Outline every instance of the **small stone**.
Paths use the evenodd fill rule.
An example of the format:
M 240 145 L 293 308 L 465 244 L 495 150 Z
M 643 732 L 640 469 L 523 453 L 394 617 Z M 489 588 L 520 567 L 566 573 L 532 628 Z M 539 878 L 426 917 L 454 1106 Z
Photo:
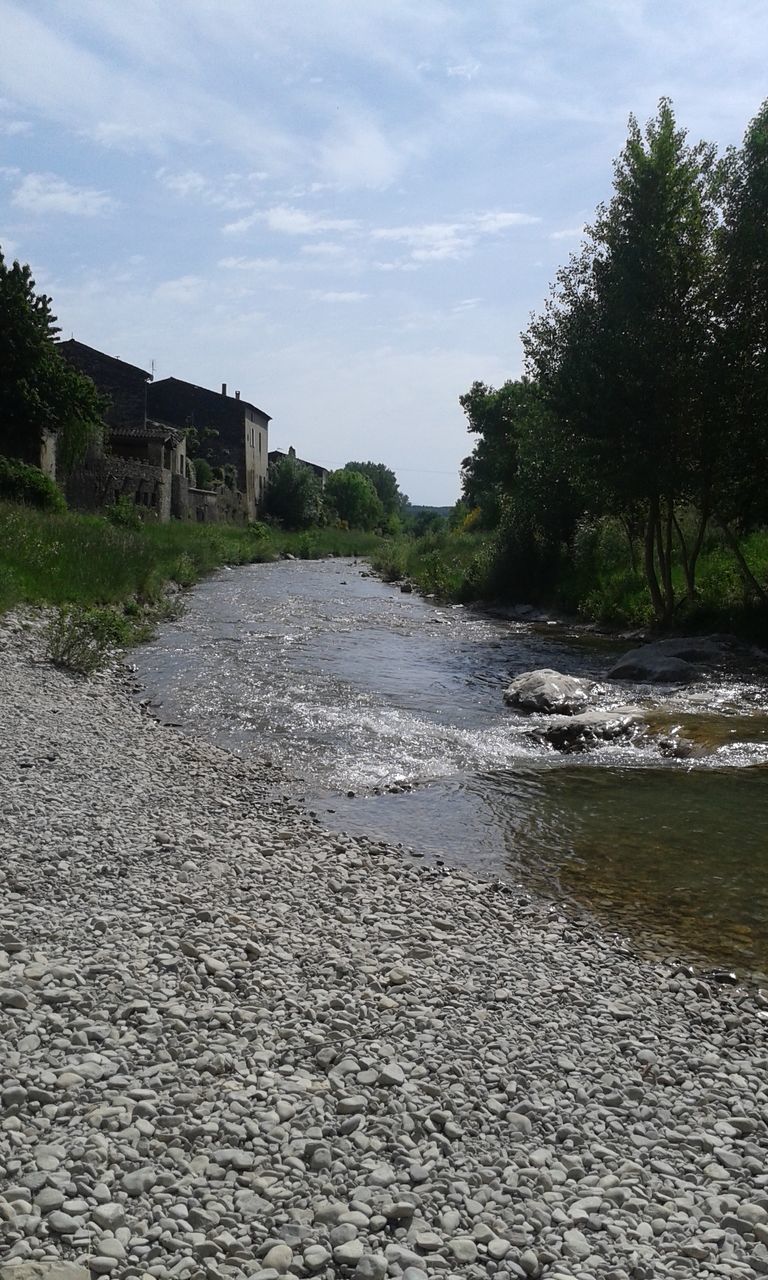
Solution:
M 583 1260 L 590 1256 L 592 1250 L 588 1241 L 582 1232 L 577 1229 L 571 1229 L 564 1232 L 563 1243 L 563 1252 L 568 1256 L 579 1260 Z
M 469 1237 L 457 1237 L 449 1242 L 449 1247 L 457 1262 L 464 1264 L 470 1264 L 474 1263 L 477 1257 L 477 1246 L 474 1240 Z
M 385 1086 L 399 1086 L 403 1084 L 405 1080 L 405 1074 L 402 1068 L 396 1063 L 387 1063 L 380 1071 L 378 1077 L 378 1084 Z
M 325 1266 L 331 1259 L 331 1254 L 323 1245 L 310 1245 L 304 1252 L 303 1259 L 305 1266 L 311 1270 L 318 1270 Z
M 284 1273 L 289 1270 L 293 1261 L 293 1251 L 287 1244 L 277 1244 L 270 1249 L 262 1260 L 264 1268 L 273 1268 L 279 1273 Z
M 47 1223 L 50 1230 L 58 1234 L 73 1234 L 83 1227 L 83 1219 L 75 1217 L 60 1210 L 55 1210 L 47 1217 Z
M 130 1171 L 123 1175 L 122 1186 L 129 1196 L 138 1196 L 151 1189 L 156 1184 L 156 1174 L 154 1169 L 150 1167 L 144 1167 L 137 1170 Z
M 355 1239 L 335 1247 L 333 1251 L 333 1256 L 336 1262 L 341 1265 L 352 1266 L 359 1264 L 364 1252 L 364 1245 L 360 1240 Z
M 388 1266 L 387 1259 L 381 1254 L 372 1255 L 368 1254 L 362 1256 L 358 1262 L 355 1274 L 358 1280 L 384 1280 L 387 1274 Z
M 26 995 L 22 992 L 18 990 L 8 989 L 0 989 L 0 1007 L 23 1010 L 27 1009 L 29 1005 L 29 1001 Z
M 98 1226 L 104 1230 L 114 1231 L 125 1225 L 125 1212 L 122 1205 L 112 1202 L 108 1202 L 99 1205 L 91 1210 L 91 1217 Z

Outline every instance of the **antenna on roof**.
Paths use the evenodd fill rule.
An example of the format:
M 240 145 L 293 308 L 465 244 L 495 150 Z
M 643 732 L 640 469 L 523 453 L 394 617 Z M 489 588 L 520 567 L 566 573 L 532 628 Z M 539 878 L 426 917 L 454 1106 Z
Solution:
M 151 361 L 151 372 L 152 378 L 154 378 L 155 370 L 155 361 L 153 358 Z

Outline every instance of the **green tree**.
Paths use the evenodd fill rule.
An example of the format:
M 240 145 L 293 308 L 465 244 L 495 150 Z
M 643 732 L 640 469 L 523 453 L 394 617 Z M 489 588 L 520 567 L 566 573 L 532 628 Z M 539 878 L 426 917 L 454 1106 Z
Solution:
M 670 103 L 663 99 L 656 118 L 642 131 L 631 117 L 627 143 L 615 165 L 614 196 L 608 205 L 600 207 L 583 249 L 559 275 L 545 313 L 534 320 L 524 338 L 529 373 L 537 379 L 562 441 L 559 451 L 577 467 L 579 486 L 594 511 L 620 515 L 638 511 L 643 522 L 645 577 L 657 619 L 668 625 L 676 605 L 671 566 L 676 537 L 682 545 L 693 590 L 695 562 L 710 512 L 702 508 L 695 536 L 688 545 L 675 506 L 697 497 L 700 455 L 709 445 L 710 419 L 701 402 L 700 379 L 709 339 L 708 291 L 716 210 L 713 185 L 714 151 L 709 145 L 688 146 L 684 131 L 677 129 Z
M 100 435 L 104 403 L 91 380 L 70 366 L 56 349 L 55 336 L 58 332 L 49 297 L 36 291 L 30 268 L 16 261 L 9 267 L 0 251 L 0 452 L 34 463 L 39 461 L 43 431 L 55 432 L 57 441 L 57 467 L 64 472 L 83 457 L 89 445 Z
M 459 401 L 468 419 L 468 430 L 478 436 L 473 452 L 462 464 L 462 488 L 464 500 L 470 509 L 479 508 L 483 527 L 492 528 L 498 525 L 505 497 L 517 486 L 520 440 L 532 408 L 538 397 L 537 389 L 529 378 L 508 381 L 497 390 L 477 380 Z
M 326 478 L 323 497 L 326 509 L 339 520 L 344 522 L 351 528 L 369 530 L 381 525 L 385 517 L 384 508 L 371 480 L 356 470 L 341 469 L 333 472 Z
M 394 472 L 382 463 L 349 461 L 345 465 L 344 470 L 357 472 L 366 477 L 370 480 L 380 500 L 386 516 L 401 516 L 408 505 L 409 499 L 400 490 L 398 481 Z
M 710 379 L 705 386 L 713 421 L 711 441 L 723 441 L 727 448 L 711 448 L 703 461 L 711 491 L 711 504 L 748 585 L 766 599 L 766 592 L 746 565 L 737 536 L 764 523 L 768 517 L 767 470 L 768 450 L 768 239 L 768 101 L 748 127 L 741 150 L 729 151 L 722 168 L 722 217 L 716 231 L 715 292 L 712 351 L 709 366 Z
M 300 529 L 307 528 L 318 520 L 320 505 L 320 492 L 318 483 L 312 471 L 289 455 L 270 464 L 265 493 L 265 513 L 289 529 Z

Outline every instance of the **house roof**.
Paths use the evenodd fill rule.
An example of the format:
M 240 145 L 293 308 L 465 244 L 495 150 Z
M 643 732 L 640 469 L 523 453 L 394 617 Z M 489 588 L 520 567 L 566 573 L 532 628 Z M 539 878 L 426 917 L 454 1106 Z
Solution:
M 117 357 L 112 356 L 75 339 L 58 341 L 58 347 L 65 355 L 69 353 L 73 354 L 78 350 L 91 353 L 101 358 L 122 366 L 142 375 L 145 380 L 152 381 L 153 374 Z
M 229 396 L 216 391 L 169 375 L 169 377 L 155 381 L 154 386 L 158 387 L 168 383 L 173 383 L 193 390 L 206 396 L 212 397 L 217 401 L 225 400 L 230 403 L 241 405 L 260 414 L 270 422 L 272 416 L 254 404 L 241 397 Z
M 182 438 L 183 432 L 178 428 L 166 423 L 156 420 L 147 419 L 145 424 L 109 427 L 109 433 L 112 438 L 135 439 L 147 439 L 164 440 L 172 439 L 175 444 Z

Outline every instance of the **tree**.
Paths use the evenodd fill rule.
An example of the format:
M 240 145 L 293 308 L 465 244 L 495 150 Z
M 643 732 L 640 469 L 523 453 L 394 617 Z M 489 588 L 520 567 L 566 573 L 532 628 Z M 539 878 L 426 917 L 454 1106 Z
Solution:
M 397 478 L 394 472 L 383 463 L 363 462 L 356 462 L 352 461 L 345 464 L 344 470 L 357 472 L 370 480 L 379 498 L 386 516 L 401 516 L 408 505 L 409 499 L 400 491 Z
M 269 467 L 265 495 L 265 513 L 289 529 L 300 529 L 308 527 L 318 520 L 320 501 L 319 485 L 312 471 L 289 455 L 272 463 Z
M 326 478 L 324 490 L 324 501 L 326 508 L 340 520 L 352 528 L 369 530 L 381 524 L 385 517 L 384 508 L 371 480 L 356 470 L 341 469 L 333 472 Z
M 56 349 L 55 336 L 58 332 L 48 296 L 36 293 L 30 267 L 16 261 L 9 267 L 0 251 L 0 452 L 34 463 L 39 461 L 43 431 L 55 432 L 57 441 L 57 464 L 64 473 L 84 456 L 90 443 L 100 435 L 104 403 L 91 380 L 70 366 Z
M 768 245 L 768 101 L 747 128 L 742 149 L 729 151 L 722 168 L 722 219 L 716 231 L 715 292 L 712 351 L 709 366 L 714 439 L 716 430 L 727 439 L 727 449 L 719 449 L 707 458 L 712 494 L 711 504 L 749 588 L 766 598 L 766 593 L 747 567 L 736 536 L 765 522 L 768 512 L 766 489 L 768 449 Z
M 472 453 L 462 464 L 462 490 L 464 499 L 470 509 L 480 508 L 482 525 L 491 529 L 498 524 L 504 499 L 513 489 L 517 482 L 520 439 L 526 418 L 537 396 L 536 388 L 530 379 L 524 378 L 516 381 L 510 380 L 497 390 L 477 380 L 459 401 L 468 419 L 468 430 L 479 437 Z
M 665 99 L 644 133 L 631 117 L 627 143 L 615 166 L 614 195 L 609 205 L 600 207 L 583 249 L 558 276 L 549 304 L 523 337 L 529 373 L 536 378 L 563 439 L 563 453 L 573 459 L 582 492 L 594 511 L 622 516 L 637 511 L 642 518 L 645 574 L 656 617 L 666 625 L 671 621 L 675 604 L 672 570 L 674 540 L 679 539 L 691 587 L 709 513 L 702 505 L 694 537 L 687 544 L 676 505 L 699 498 L 700 456 L 710 448 L 711 419 L 701 402 L 700 380 L 709 340 L 708 295 L 715 216 L 713 148 L 702 144 L 691 148 L 676 125 L 671 105 Z

